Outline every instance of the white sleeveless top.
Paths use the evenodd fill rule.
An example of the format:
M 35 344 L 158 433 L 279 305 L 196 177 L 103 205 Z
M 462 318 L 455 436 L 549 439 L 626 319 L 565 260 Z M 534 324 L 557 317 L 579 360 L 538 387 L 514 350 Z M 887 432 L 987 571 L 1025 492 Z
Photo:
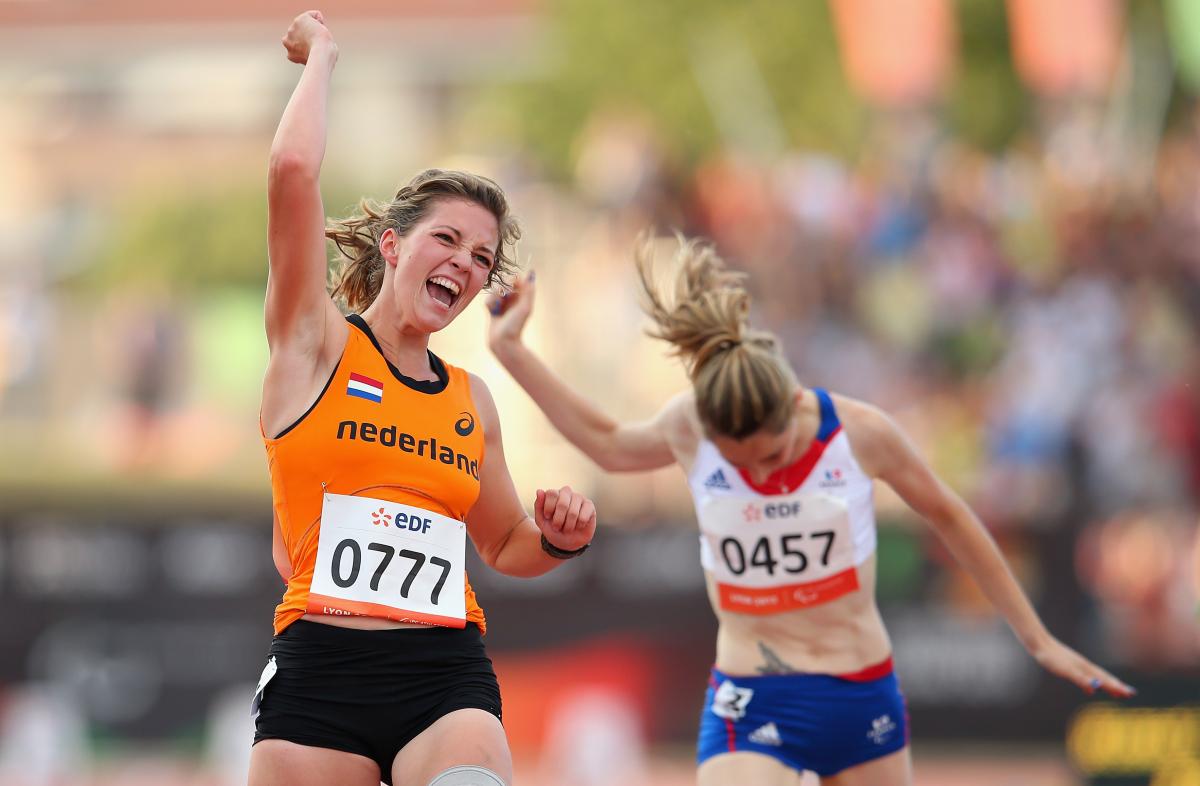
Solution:
M 876 551 L 876 535 L 872 482 L 856 461 L 828 392 L 814 388 L 820 407 L 821 425 L 811 446 L 796 463 L 773 474 L 763 485 L 755 485 L 748 476 L 724 459 L 713 443 L 702 439 L 688 479 L 699 521 L 702 565 L 715 579 L 721 609 L 733 612 L 760 615 L 777 613 L 826 603 L 859 588 L 857 568 Z

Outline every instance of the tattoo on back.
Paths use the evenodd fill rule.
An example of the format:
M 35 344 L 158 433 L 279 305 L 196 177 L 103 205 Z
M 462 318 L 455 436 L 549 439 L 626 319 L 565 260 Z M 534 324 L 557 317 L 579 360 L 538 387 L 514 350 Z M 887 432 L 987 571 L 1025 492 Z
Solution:
M 758 667 L 758 672 L 765 675 L 780 674 L 789 674 L 796 673 L 796 669 L 781 659 L 773 650 L 763 643 L 759 641 L 758 646 L 766 664 Z

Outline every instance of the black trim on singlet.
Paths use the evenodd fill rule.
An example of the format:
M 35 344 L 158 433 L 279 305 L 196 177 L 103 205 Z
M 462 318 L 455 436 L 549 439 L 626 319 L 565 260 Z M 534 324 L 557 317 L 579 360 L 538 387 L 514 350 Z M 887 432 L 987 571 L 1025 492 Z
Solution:
M 429 350 L 427 352 L 432 370 L 437 376 L 437 380 L 417 380 L 403 374 L 386 358 L 380 345 L 369 326 L 359 314 L 351 314 L 346 317 L 347 321 L 359 329 L 368 337 L 387 365 L 393 376 L 400 382 L 411 389 L 421 393 L 434 394 L 441 393 L 449 384 L 449 375 L 442 360 Z
M 338 362 L 335 366 L 320 393 L 306 411 L 290 425 L 285 428 L 277 435 L 272 439 L 280 439 L 299 425 L 315 408 L 320 402 L 329 388 L 341 364 L 342 359 L 340 356 Z

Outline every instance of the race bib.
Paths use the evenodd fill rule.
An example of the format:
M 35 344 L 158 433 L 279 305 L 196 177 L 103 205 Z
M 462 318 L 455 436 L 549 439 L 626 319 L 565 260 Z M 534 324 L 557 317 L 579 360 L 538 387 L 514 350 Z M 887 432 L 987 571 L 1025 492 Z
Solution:
M 747 708 L 754 694 L 754 690 L 736 686 L 732 681 L 727 679 L 715 690 L 711 707 L 713 714 L 724 719 L 734 721 L 740 720 L 745 716 Z
M 740 613 L 764 615 L 822 604 L 859 589 L 847 503 L 839 498 L 821 494 L 793 495 L 750 500 L 744 497 L 723 496 L 707 499 L 698 509 L 703 567 L 715 578 L 721 609 Z
M 458 628 L 465 628 L 465 526 L 464 522 L 417 507 L 372 498 L 325 493 L 316 561 L 307 610 L 313 614 L 358 615 Z

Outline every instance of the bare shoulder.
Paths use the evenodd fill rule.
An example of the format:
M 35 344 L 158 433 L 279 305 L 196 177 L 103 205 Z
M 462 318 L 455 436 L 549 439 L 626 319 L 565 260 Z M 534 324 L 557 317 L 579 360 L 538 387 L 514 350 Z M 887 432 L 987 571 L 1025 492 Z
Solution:
M 866 474 L 871 477 L 877 477 L 888 464 L 900 437 L 900 431 L 892 417 L 879 407 L 864 401 L 837 394 L 831 394 L 841 423 L 853 450 L 856 459 Z
M 894 428 L 894 421 L 886 412 L 874 404 L 840 394 L 830 393 L 831 397 L 834 403 L 840 421 L 848 431 L 861 433 L 865 437 L 869 438 L 874 432 Z
M 693 391 L 689 389 L 677 394 L 667 401 L 656 417 L 656 424 L 660 434 L 666 441 L 675 460 L 685 471 L 689 471 L 694 461 L 700 442 L 703 438 L 704 430 L 697 413 Z
M 260 413 L 265 431 L 270 434 L 279 433 L 287 424 L 295 422 L 318 398 L 341 361 L 348 342 L 351 328 L 343 317 L 330 323 L 324 340 L 307 348 L 285 343 L 272 345 L 263 382 L 263 393 Z
M 481 417 L 496 416 L 497 411 L 494 399 L 484 380 L 476 374 L 467 372 L 472 398 Z
M 350 323 L 330 302 L 330 312 L 325 313 L 320 324 L 312 327 L 308 334 L 300 335 L 304 331 L 296 330 L 296 335 L 268 337 L 269 361 L 278 365 L 300 369 L 307 368 L 319 375 L 323 368 L 337 364 L 345 350 L 352 329 Z
M 694 395 L 691 390 L 685 390 L 677 394 L 667 401 L 661 410 L 657 418 L 664 434 L 672 441 L 697 442 L 703 433 L 696 409 Z

